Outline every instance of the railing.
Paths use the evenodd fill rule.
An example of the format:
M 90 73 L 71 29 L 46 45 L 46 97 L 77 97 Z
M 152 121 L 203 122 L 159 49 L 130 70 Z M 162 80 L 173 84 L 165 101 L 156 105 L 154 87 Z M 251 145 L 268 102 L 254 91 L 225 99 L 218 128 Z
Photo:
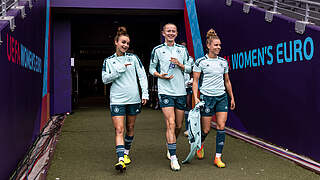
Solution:
M 275 13 L 280 13 L 285 15 L 305 22 L 314 23 L 318 25 L 320 25 L 320 3 L 318 2 L 313 1 L 309 0 L 242 0 L 245 2 L 251 5 L 255 5 L 262 8 Z
M 319 0 L 242 0 L 244 3 L 243 10 L 245 13 L 249 13 L 250 7 L 254 6 L 262 8 L 266 10 L 265 21 L 272 22 L 274 14 L 282 14 L 289 17 L 296 19 L 295 29 L 297 33 L 303 34 L 305 30 L 306 24 L 314 24 L 320 26 L 320 2 L 314 2 Z M 232 0 L 226 0 L 226 4 L 230 6 L 232 4 Z
M 19 6 L 19 4 L 20 0 L 0 0 L 1 5 L 0 6 L 0 21 L 8 21 L 10 26 L 11 31 L 14 31 L 15 27 L 15 17 L 11 15 L 11 16 L 7 14 L 8 10 L 11 9 L 15 9 L 19 10 L 22 18 L 25 18 L 26 14 L 25 11 L 25 6 Z M 27 1 L 29 5 L 29 8 L 32 8 L 32 2 L 35 0 L 23 0 L 23 2 L 25 2 Z M 0 32 L 0 46 L 2 42 L 1 37 L 1 29 Z
M 19 6 L 19 4 L 20 0 L 0 0 L 1 3 L 0 8 L 0 21 L 8 21 L 10 25 L 10 29 L 13 31 L 16 26 L 15 25 L 14 16 L 8 16 L 7 12 L 8 12 L 9 9 L 17 9 L 20 11 L 22 19 L 23 18 L 26 16 L 25 10 L 25 6 Z M 24 0 L 24 2 L 28 1 L 29 7 L 32 8 L 32 1 L 34 0 Z M 0 45 L 1 43 L 2 42 L 0 38 Z
M 14 6 L 18 6 L 18 4 L 19 0 L 1 0 L 1 4 L 0 8 L 1 16 L 6 16 L 7 11 Z

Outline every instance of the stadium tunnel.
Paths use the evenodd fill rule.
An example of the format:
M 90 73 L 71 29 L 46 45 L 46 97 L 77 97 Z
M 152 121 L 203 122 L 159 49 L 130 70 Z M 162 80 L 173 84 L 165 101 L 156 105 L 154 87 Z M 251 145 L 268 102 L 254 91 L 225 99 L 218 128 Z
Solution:
M 320 3 L 303 0 L 262 0 L 258 1 L 240 0 L 211 0 L 181 1 L 115 0 L 101 1 L 51 0 L 25 1 L 20 0 L 19 7 L 8 5 L 8 15 L 17 17 L 13 20 L 11 16 L 1 22 L 1 77 L 0 81 L 3 85 L 1 89 L 1 100 L 0 119 L 2 124 L 0 139 L 3 146 L 0 167 L 0 178 L 9 176 L 15 168 L 30 170 L 36 159 L 31 159 L 26 149 L 35 147 L 37 137 L 45 137 L 41 134 L 48 123 L 54 122 L 49 116 L 70 113 L 73 107 L 82 107 L 96 104 L 106 113 L 102 105 L 107 105 L 108 94 L 101 80 L 102 61 L 114 53 L 113 38 L 118 26 L 126 26 L 131 39 L 131 51 L 140 57 L 148 74 L 148 65 L 152 48 L 162 42 L 160 31 L 163 25 L 169 22 L 175 23 L 178 27 L 179 35 L 176 42 L 192 39 L 188 46 L 193 45 L 195 58 L 202 56 L 204 52 L 202 48 L 207 30 L 212 27 L 218 32 L 224 45 L 221 55 L 229 61 L 230 72 L 237 108 L 230 112 L 226 130 L 231 135 L 293 161 L 320 173 L 319 133 L 320 99 L 320 62 L 319 25 Z M 35 151 L 41 153 L 42 146 L 38 146 Z M 34 64 L 42 65 L 43 69 L 35 68 Z M 292 8 L 292 3 L 299 5 Z M 24 161 L 24 156 L 31 161 Z M 104 115 L 100 120 L 105 121 Z M 20 166 L 20 162 L 27 166 Z

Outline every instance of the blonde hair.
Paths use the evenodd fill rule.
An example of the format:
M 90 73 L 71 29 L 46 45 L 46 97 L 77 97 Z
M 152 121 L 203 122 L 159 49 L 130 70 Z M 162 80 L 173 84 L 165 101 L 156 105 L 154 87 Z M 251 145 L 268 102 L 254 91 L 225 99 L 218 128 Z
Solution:
M 206 38 L 207 38 L 206 43 L 206 44 L 210 44 L 211 43 L 213 39 L 219 39 L 220 41 L 220 39 L 214 29 L 211 28 L 207 33 Z
M 126 28 L 127 27 L 121 26 L 119 27 L 118 27 L 116 35 L 114 39 L 114 41 L 118 42 L 116 41 L 118 41 L 120 36 L 127 36 L 129 39 L 129 36 L 127 32 Z
M 172 25 L 176 27 L 177 30 L 177 26 L 175 24 L 171 23 L 168 23 L 164 25 L 162 31 L 165 31 L 166 26 L 168 25 Z

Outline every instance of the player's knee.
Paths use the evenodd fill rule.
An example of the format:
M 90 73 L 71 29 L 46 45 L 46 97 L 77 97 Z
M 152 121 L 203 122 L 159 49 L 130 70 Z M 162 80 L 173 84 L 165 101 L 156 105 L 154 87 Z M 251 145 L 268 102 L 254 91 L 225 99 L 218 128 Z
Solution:
M 176 124 L 175 128 L 177 129 L 181 129 L 182 128 L 182 124 Z
M 134 124 L 130 125 L 127 126 L 127 131 L 130 132 L 134 130 Z
M 225 125 L 223 124 L 217 124 L 216 128 L 219 130 L 224 130 L 225 129 Z
M 116 127 L 115 130 L 116 135 L 123 135 L 124 131 L 124 128 L 122 127 Z
M 210 127 L 208 128 L 206 128 L 202 130 L 204 132 L 202 133 L 208 134 L 210 131 Z
M 168 124 L 167 122 L 168 128 L 173 129 L 175 129 L 176 125 L 177 124 L 173 121 L 169 121 Z

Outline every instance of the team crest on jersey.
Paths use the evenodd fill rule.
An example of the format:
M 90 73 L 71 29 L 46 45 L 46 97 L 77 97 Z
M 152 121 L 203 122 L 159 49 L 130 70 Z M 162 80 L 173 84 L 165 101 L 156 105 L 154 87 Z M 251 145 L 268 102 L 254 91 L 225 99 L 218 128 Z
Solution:
M 176 52 L 179 54 L 181 53 L 181 52 L 178 48 Z
M 220 67 L 223 67 L 223 63 L 220 63 Z
M 165 54 L 165 51 L 161 52 L 164 54 Z
M 169 102 L 169 100 L 168 99 L 164 99 L 163 102 L 164 104 L 168 104 Z

